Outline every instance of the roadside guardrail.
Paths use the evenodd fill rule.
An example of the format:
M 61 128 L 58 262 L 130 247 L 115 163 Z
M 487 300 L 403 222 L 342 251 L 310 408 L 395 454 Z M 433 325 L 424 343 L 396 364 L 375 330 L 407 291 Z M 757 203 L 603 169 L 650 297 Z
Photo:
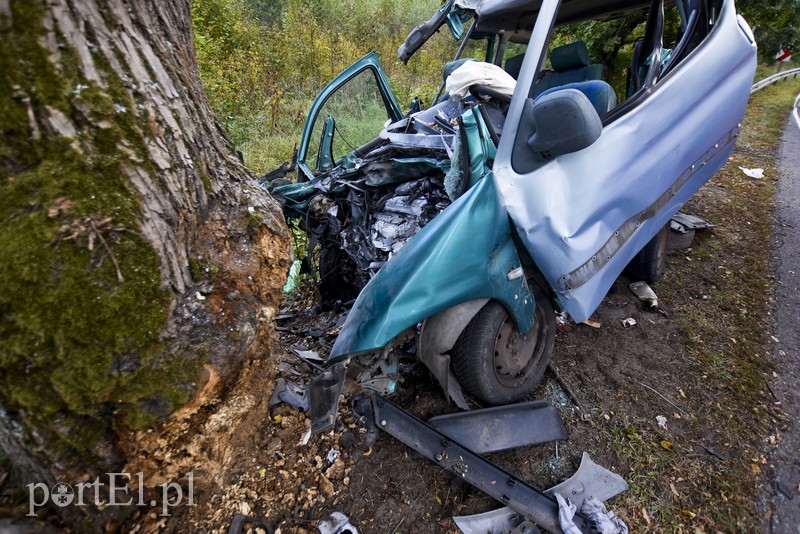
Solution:
M 752 85 L 750 95 L 762 89 L 783 79 L 800 75 L 800 68 L 795 68 L 772 75 Z

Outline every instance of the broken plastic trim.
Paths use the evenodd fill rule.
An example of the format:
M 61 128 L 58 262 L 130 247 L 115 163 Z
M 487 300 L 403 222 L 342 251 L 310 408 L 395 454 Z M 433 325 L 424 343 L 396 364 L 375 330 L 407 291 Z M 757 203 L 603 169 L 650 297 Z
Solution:
M 335 424 L 338 407 L 338 401 L 344 382 L 348 360 L 344 360 L 324 370 L 321 374 L 312 379 L 309 386 L 310 392 L 310 404 L 311 430 L 312 434 L 317 434 L 331 427 Z
M 498 406 L 476 410 L 443 415 L 431 418 L 428 422 L 434 428 L 478 454 L 488 454 L 521 447 L 541 444 L 566 439 L 566 430 L 556 410 L 550 403 L 541 400 L 502 406 Z

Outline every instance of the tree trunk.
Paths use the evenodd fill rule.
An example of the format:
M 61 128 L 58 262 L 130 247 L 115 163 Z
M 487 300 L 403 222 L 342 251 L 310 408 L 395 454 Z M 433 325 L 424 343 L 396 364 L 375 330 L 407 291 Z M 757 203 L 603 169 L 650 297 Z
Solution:
M 0 0 L 0 124 L 3 133 L 0 151 L 0 442 L 23 484 L 62 479 L 70 484 L 135 465 L 154 445 L 142 431 L 168 419 L 186 421 L 215 399 L 254 359 L 268 356 L 271 327 L 289 261 L 288 235 L 278 206 L 253 180 L 211 112 L 197 74 L 191 28 L 190 1 L 103 0 Z

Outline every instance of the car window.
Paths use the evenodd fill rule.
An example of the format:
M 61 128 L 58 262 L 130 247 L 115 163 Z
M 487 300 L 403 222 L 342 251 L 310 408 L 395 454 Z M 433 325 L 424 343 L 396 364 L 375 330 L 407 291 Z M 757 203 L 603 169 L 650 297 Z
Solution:
M 700 2 L 696 0 L 680 0 L 673 2 L 662 0 L 653 0 L 647 9 L 635 10 L 610 19 L 586 20 L 556 27 L 549 46 L 545 67 L 535 81 L 557 74 L 556 81 L 545 85 L 564 84 L 574 80 L 567 74 L 558 72 L 558 64 L 555 69 L 552 60 L 553 54 L 563 47 L 579 41 L 586 44 L 588 51 L 589 67 L 583 79 L 601 79 L 610 85 L 616 97 L 615 108 L 623 107 L 621 111 L 609 110 L 609 119 L 624 111 L 624 103 L 650 86 L 654 86 L 681 63 L 707 36 L 713 28 L 723 0 Z M 532 97 L 540 93 L 541 89 L 532 88 Z
M 339 161 L 345 155 L 378 137 L 390 115 L 381 93 L 373 69 L 366 68 L 357 74 L 328 98 L 318 114 L 309 139 L 312 144 L 306 162 L 310 169 L 316 170 L 320 161 L 320 149 L 323 133 L 330 135 L 330 154 L 333 162 Z M 326 131 L 326 120 L 330 131 Z M 327 121 L 331 117 L 333 121 Z

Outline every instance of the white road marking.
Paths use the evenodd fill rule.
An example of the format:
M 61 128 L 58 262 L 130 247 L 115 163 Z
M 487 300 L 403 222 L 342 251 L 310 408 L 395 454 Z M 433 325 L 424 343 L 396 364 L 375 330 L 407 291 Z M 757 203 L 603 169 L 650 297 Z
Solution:
M 800 127 L 800 115 L 798 112 L 798 105 L 800 102 L 800 95 L 799 93 L 794 103 L 793 114 L 795 120 L 797 125 L 799 129 Z

